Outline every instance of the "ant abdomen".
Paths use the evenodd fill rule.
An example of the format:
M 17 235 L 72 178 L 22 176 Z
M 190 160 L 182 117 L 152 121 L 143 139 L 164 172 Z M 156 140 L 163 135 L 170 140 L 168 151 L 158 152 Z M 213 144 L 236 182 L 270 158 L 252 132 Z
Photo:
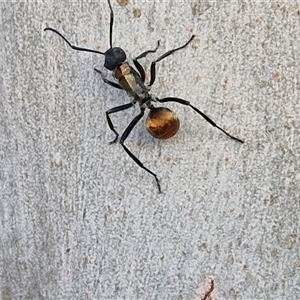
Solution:
M 151 107 L 150 112 L 146 120 L 146 128 L 149 133 L 155 138 L 160 139 L 166 139 L 170 138 L 175 135 L 178 131 L 180 126 L 180 122 L 177 116 L 174 112 L 167 108 L 163 107 Z

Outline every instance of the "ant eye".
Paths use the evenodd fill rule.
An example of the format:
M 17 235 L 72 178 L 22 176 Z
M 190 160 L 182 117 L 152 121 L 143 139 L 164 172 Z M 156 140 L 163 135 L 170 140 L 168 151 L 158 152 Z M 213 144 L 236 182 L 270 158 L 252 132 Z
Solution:
M 118 47 L 116 47 L 114 52 L 115 52 L 115 56 L 117 57 L 120 62 L 124 62 L 126 59 L 126 55 L 123 49 Z

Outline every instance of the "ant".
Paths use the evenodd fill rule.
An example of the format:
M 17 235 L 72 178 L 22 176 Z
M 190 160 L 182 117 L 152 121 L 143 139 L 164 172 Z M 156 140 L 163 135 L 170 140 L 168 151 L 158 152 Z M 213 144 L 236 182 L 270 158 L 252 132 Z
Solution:
M 177 48 L 168 51 L 151 63 L 150 74 L 150 82 L 147 88 L 145 84 L 145 70 L 137 60 L 145 57 L 150 53 L 155 53 L 159 46 L 159 40 L 155 49 L 145 51 L 132 60 L 137 70 L 137 72 L 126 60 L 126 53 L 121 47 L 112 47 L 112 42 L 114 15 L 110 0 L 107 1 L 110 9 L 110 29 L 109 33 L 110 47 L 106 52 L 97 51 L 72 45 L 63 35 L 53 28 L 47 27 L 43 31 L 51 31 L 55 33 L 59 36 L 74 50 L 94 53 L 104 55 L 104 67 L 111 71 L 116 82 L 111 81 L 104 78 L 100 70 L 93 69 L 100 74 L 104 82 L 117 89 L 125 90 L 132 99 L 130 103 L 112 108 L 106 111 L 106 118 L 110 129 L 115 135 L 114 140 L 110 144 L 116 143 L 120 135 L 115 129 L 109 115 L 131 108 L 138 102 L 140 108 L 140 112 L 130 123 L 120 137 L 119 142 L 125 151 L 134 161 L 140 167 L 149 173 L 155 178 L 159 192 L 161 194 L 161 187 L 157 175 L 146 167 L 125 145 L 125 141 L 135 126 L 142 118 L 147 107 L 150 111 L 146 121 L 146 129 L 154 138 L 161 139 L 167 139 L 175 135 L 179 129 L 180 123 L 178 118 L 174 112 L 165 107 L 154 107 L 153 102 L 165 103 L 166 102 L 174 102 L 191 107 L 195 111 L 213 126 L 217 128 L 232 139 L 244 144 L 244 142 L 226 132 L 207 116 L 197 108 L 190 104 L 190 102 L 176 97 L 167 97 L 162 99 L 152 96 L 149 92 L 151 87 L 155 81 L 156 73 L 156 63 L 157 63 L 175 52 L 184 48 L 194 39 L 195 35 L 192 35 L 190 39 L 183 45 Z

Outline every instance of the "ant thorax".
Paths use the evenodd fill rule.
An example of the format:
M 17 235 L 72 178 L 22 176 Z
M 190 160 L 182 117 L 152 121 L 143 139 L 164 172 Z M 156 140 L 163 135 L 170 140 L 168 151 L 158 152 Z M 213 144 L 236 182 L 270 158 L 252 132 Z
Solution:
M 149 90 L 142 81 L 138 73 L 130 66 L 128 62 L 123 62 L 113 73 L 114 78 L 117 80 L 122 89 L 126 91 L 130 97 L 133 97 L 136 101 L 143 100 L 149 97 Z

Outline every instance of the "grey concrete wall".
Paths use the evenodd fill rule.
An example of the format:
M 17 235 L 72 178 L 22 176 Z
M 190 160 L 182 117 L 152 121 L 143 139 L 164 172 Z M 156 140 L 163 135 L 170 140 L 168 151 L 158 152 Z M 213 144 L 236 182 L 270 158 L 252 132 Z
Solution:
M 60 3 L 56 2 L 1 2 L 0 33 L 0 142 L 0 299 L 210 299 L 297 299 L 300 293 L 299 271 L 300 267 L 299 246 L 299 117 L 300 113 L 299 94 L 300 29 L 299 6 L 293 1 L 273 3 L 269 1 L 251 3 L 236 1 L 130 1 L 111 1 L 115 13 L 114 44 L 123 48 L 131 59 L 162 41 L 158 52 L 143 60 L 148 80 L 150 62 L 169 49 L 182 45 L 195 33 L 196 38 L 187 48 L 158 63 L 157 80 L 150 92 L 159 97 L 176 96 L 188 100 L 230 133 L 246 141 L 242 145 L 228 138 L 189 108 L 174 104 L 167 105 L 177 113 L 181 121 L 181 129 L 173 139 L 158 142 L 149 136 L 142 121 L 128 138 L 127 145 L 160 179 L 163 193 L 159 195 L 153 178 L 137 166 L 118 144 L 108 145 L 113 136 L 105 120 L 105 110 L 131 101 L 125 93 L 104 84 L 93 68 L 98 67 L 109 77 L 109 72 L 104 70 L 102 56 L 73 51 L 55 34 L 42 31 L 47 25 L 56 28 L 75 44 L 104 51 L 108 48 L 109 10 L 106 1 Z M 136 107 L 112 117 L 120 133 L 140 110 Z

